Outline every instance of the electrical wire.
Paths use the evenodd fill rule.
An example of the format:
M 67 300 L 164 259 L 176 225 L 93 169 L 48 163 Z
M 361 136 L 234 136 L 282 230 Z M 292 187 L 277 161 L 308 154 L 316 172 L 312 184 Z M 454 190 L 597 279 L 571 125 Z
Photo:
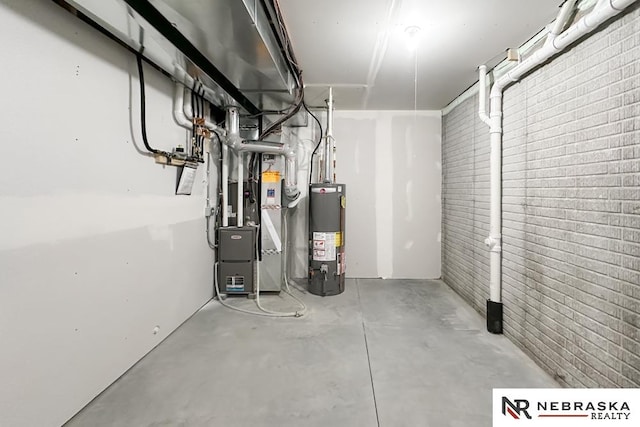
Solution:
M 233 306 L 225 302 L 221 295 L 219 288 L 217 277 L 218 277 L 218 261 L 214 265 L 214 287 L 218 301 L 224 306 L 229 309 L 233 310 L 247 314 L 260 316 L 267 317 L 284 317 L 280 315 L 271 314 L 267 312 L 261 312 L 248 310 Z M 295 316 L 285 316 L 288 317 L 297 317 Z
M 140 108 L 141 130 L 144 147 L 151 153 L 161 155 L 165 157 L 170 164 L 172 159 L 176 158 L 176 154 L 152 148 L 148 141 L 146 121 L 146 101 L 145 82 L 143 66 L 142 62 L 144 47 L 136 54 L 136 59 L 139 77 L 140 95 Z M 187 155 L 186 160 L 183 156 L 180 160 L 192 161 L 198 161 L 198 159 Z
M 284 213 L 283 220 L 283 226 L 285 238 L 285 243 L 286 247 L 284 257 L 284 266 L 283 270 L 284 274 L 284 278 L 285 292 L 291 296 L 295 300 L 300 304 L 302 312 L 306 314 L 307 308 L 303 301 L 302 301 L 296 297 L 291 293 L 291 289 L 289 283 L 289 253 L 290 255 L 289 246 L 290 242 L 289 235 L 289 226 L 288 221 L 289 209 L 286 209 Z M 301 291 L 297 288 L 296 286 L 296 290 Z
M 256 304 L 259 309 L 265 314 L 274 317 L 293 317 L 297 318 L 302 317 L 306 314 L 306 306 L 299 299 L 294 296 L 288 291 L 283 291 L 292 297 L 303 309 L 292 312 L 282 312 L 274 311 L 266 309 L 261 305 L 260 301 L 259 282 L 259 278 L 256 283 Z M 258 268 L 258 275 L 259 273 L 259 266 Z
M 283 291 L 293 297 L 301 306 L 302 310 L 298 310 L 293 312 L 282 312 L 274 311 L 266 309 L 261 305 L 260 300 L 260 291 L 259 286 L 260 282 L 259 275 L 259 263 L 256 263 L 256 304 L 259 309 L 265 313 L 278 317 L 303 317 L 306 311 L 306 306 L 301 301 L 291 294 L 288 284 L 285 280 L 286 291 Z M 256 260 L 257 258 L 259 248 L 258 243 L 256 239 Z M 258 230 L 259 232 L 259 225 Z M 286 238 L 285 243 L 286 245 Z
M 268 127 L 263 132 L 258 139 L 260 141 L 264 140 L 266 137 L 273 133 L 285 122 L 295 115 L 299 111 L 302 106 L 303 101 L 304 97 L 304 91 L 302 85 L 298 90 L 295 101 L 290 110 L 286 115 L 277 120 Z
M 210 225 L 212 214 L 210 211 L 211 208 L 210 203 L 210 169 L 212 158 L 211 150 L 209 150 L 207 158 L 206 174 L 207 178 L 207 209 L 209 210 L 205 219 L 206 227 L 205 231 L 208 245 L 213 250 L 217 249 L 216 242 L 212 243 L 210 233 Z M 216 224 L 214 224 L 214 230 L 216 229 L 217 221 L 217 212 L 216 215 Z M 219 143 L 221 143 L 219 136 L 218 138 Z M 218 203 L 218 209 L 219 207 L 219 201 Z
M 288 109 L 275 112 L 284 115 L 266 128 L 259 136 L 258 140 L 262 140 L 278 130 L 282 124 L 298 113 L 303 106 L 313 116 L 320 128 L 320 137 L 316 151 L 322 139 L 322 127 L 318 119 L 308 109 L 304 103 L 304 84 L 302 78 L 302 72 L 295 58 L 282 16 L 278 1 L 274 0 L 275 12 L 277 23 L 283 36 L 285 55 L 294 74 L 298 81 L 298 87 L 294 101 Z M 287 271 L 284 272 L 284 292 L 289 295 L 300 305 L 301 309 L 294 312 L 279 312 L 266 309 L 260 303 L 259 261 L 256 261 L 256 305 L 262 312 L 254 312 L 227 304 L 221 297 L 218 280 L 218 261 L 214 265 L 214 286 L 217 298 L 222 305 L 233 310 L 249 314 L 270 317 L 301 317 L 306 313 L 307 307 L 302 301 L 292 294 Z M 253 192 L 252 185 L 258 183 L 260 170 L 259 156 L 254 153 L 249 161 L 249 191 Z M 288 246 L 287 211 L 285 211 L 283 226 L 285 237 L 285 248 Z M 256 238 L 255 258 L 259 260 L 259 240 Z M 288 263 L 287 258 L 289 251 L 285 249 L 285 266 L 288 270 Z M 264 111 L 260 114 L 251 117 L 258 117 L 274 113 Z M 215 134 L 220 144 L 220 136 Z M 255 194 L 259 190 L 256 186 Z M 221 209 L 218 209 L 217 217 Z M 259 234 L 259 226 L 256 234 Z
M 261 160 L 262 156 L 255 153 L 257 157 L 254 166 L 254 183 L 253 181 L 254 189 L 254 203 L 257 199 L 256 196 L 258 196 L 259 192 L 259 188 L 261 176 Z
M 262 140 L 274 132 L 285 122 L 298 113 L 304 102 L 304 84 L 302 76 L 302 72 L 295 58 L 288 34 L 282 18 L 281 10 L 278 1 L 276 0 L 274 2 L 275 17 L 282 34 L 283 41 L 285 45 L 283 49 L 287 60 L 298 81 L 298 89 L 295 99 L 285 116 L 277 120 L 265 129 L 258 139 Z
M 222 145 L 223 143 L 218 132 L 213 131 L 213 135 L 216 137 L 218 144 L 218 151 L 219 155 L 217 172 L 218 170 L 218 194 L 218 200 L 215 217 L 216 219 L 215 226 L 215 230 L 219 229 L 221 222 L 221 217 L 223 205 L 222 194 Z
M 270 125 L 259 135 L 258 140 L 261 141 L 276 131 L 289 119 L 299 112 L 304 100 L 304 84 L 302 76 L 302 71 L 295 57 L 288 34 L 286 27 L 282 18 L 282 12 L 278 1 L 274 0 L 273 4 L 275 15 L 275 20 L 280 31 L 280 35 L 283 43 L 282 50 L 287 61 L 298 83 L 297 92 L 294 100 L 291 105 L 287 109 L 276 111 L 263 111 L 258 114 L 250 116 L 250 118 L 261 117 L 268 114 L 284 114 L 284 116 L 274 122 Z
M 232 310 L 247 314 L 265 317 L 301 317 L 299 316 L 293 315 L 284 316 L 281 314 L 272 314 L 261 309 L 261 311 L 256 311 L 248 310 L 228 304 L 223 299 L 219 288 L 218 277 L 218 270 L 219 262 L 214 262 L 214 285 L 215 295 L 217 298 L 219 303 L 225 307 Z M 219 201 L 216 216 L 217 223 L 221 212 L 220 206 L 222 201 Z M 215 131 L 214 134 L 221 148 L 222 142 L 220 137 Z M 216 245 L 211 246 L 209 234 L 207 227 L 207 239 L 211 248 L 216 249 Z M 259 294 L 259 278 L 256 284 L 257 284 L 258 290 L 256 295 L 256 299 L 258 302 Z M 218 179 L 219 194 L 221 194 L 221 179 Z M 218 168 L 219 172 L 222 168 Z
M 195 100 L 195 94 L 194 92 L 198 81 L 194 78 L 192 87 L 190 92 L 191 102 L 192 123 L 191 154 L 193 155 L 196 150 L 197 144 L 197 133 L 196 118 L 198 117 L 197 106 Z
M 218 280 L 218 261 L 214 265 L 214 286 L 217 298 L 220 303 L 227 308 L 247 314 L 269 317 L 291 317 L 298 318 L 305 315 L 307 309 L 304 303 L 290 293 L 290 290 L 284 291 L 300 304 L 303 309 L 292 312 L 280 312 L 271 310 L 264 308 L 260 302 L 259 273 L 259 263 L 256 263 L 256 305 L 260 310 L 259 312 L 236 307 L 226 303 L 221 296 Z M 257 240 L 256 242 L 256 252 L 258 249 Z
M 208 246 L 213 250 L 215 250 L 218 248 L 217 247 L 214 242 L 213 244 L 210 237 L 210 216 L 204 219 L 206 219 L 206 234 Z
M 299 70 L 300 70 L 300 66 L 295 59 L 295 55 L 292 48 L 286 27 L 282 18 L 282 15 L 279 0 L 274 0 L 274 4 L 276 13 L 276 18 L 281 31 L 284 35 L 283 40 L 285 44 L 285 54 L 289 62 Z
M 200 116 L 203 122 L 206 121 L 205 100 L 204 96 L 205 92 L 204 86 L 202 82 L 200 82 L 200 86 L 198 92 L 198 97 L 200 105 L 199 107 L 200 111 Z M 200 138 L 199 145 L 199 154 L 201 155 L 204 153 L 205 135 L 200 133 L 199 138 Z M 202 126 L 201 129 L 202 131 Z
M 214 287 L 217 299 L 224 306 L 230 309 L 247 314 L 268 317 L 301 317 L 305 315 L 307 310 L 306 306 L 302 301 L 292 294 L 288 281 L 288 276 L 285 270 L 284 281 L 284 285 L 287 290 L 282 291 L 289 295 L 300 305 L 301 309 L 293 312 L 279 312 L 270 310 L 263 307 L 260 301 L 260 295 L 259 262 L 256 260 L 256 304 L 260 311 L 259 312 L 240 308 L 226 303 L 223 299 L 219 288 L 218 277 L 218 268 L 219 262 L 214 263 Z M 218 248 L 217 243 L 212 243 L 210 237 L 209 218 L 207 218 L 206 232 L 208 245 L 213 251 Z M 221 207 L 222 201 L 219 199 L 215 217 L 216 217 L 216 230 L 219 226 L 219 219 L 221 212 Z M 221 168 L 219 167 L 218 185 L 219 195 L 221 197 L 222 190 L 221 173 Z M 223 142 L 217 132 L 213 132 L 221 150 Z M 286 229 L 286 210 L 285 213 L 284 225 L 285 245 L 288 240 L 288 235 Z M 259 244 L 258 239 L 256 239 L 255 254 L 258 260 Z M 208 167 L 210 166 L 211 158 L 211 152 L 209 152 Z M 285 265 L 287 264 L 286 259 L 288 253 L 285 249 Z M 256 234 L 259 235 L 259 225 Z
M 282 291 L 287 294 L 298 303 L 301 309 L 291 312 L 280 312 L 267 309 L 263 307 L 260 301 L 260 278 L 259 262 L 256 261 L 256 304 L 260 312 L 239 308 L 226 303 L 222 297 L 219 287 L 218 278 L 218 268 L 219 262 L 214 263 L 214 287 L 217 299 L 224 307 L 247 314 L 256 315 L 267 317 L 293 317 L 297 318 L 305 315 L 307 311 L 306 305 L 291 292 L 288 281 L 288 276 L 285 270 L 284 280 L 285 290 Z M 288 240 L 286 232 L 286 211 L 285 214 L 284 224 L 285 232 L 285 245 Z M 257 260 L 257 253 L 259 249 L 258 241 L 256 238 L 256 244 L 255 248 Z M 209 240 L 209 235 L 207 230 L 207 238 L 209 242 L 209 246 L 214 249 Z M 256 235 L 258 235 L 259 227 L 258 225 Z M 288 265 L 285 255 L 285 265 Z M 284 252 L 288 255 L 288 250 Z
M 312 117 L 318 125 L 320 133 L 317 143 L 310 157 L 310 163 L 309 167 L 310 171 L 309 174 L 309 180 L 308 182 L 309 186 L 312 182 L 313 170 L 313 160 L 320 145 L 322 141 L 323 137 L 323 131 L 321 123 L 317 117 L 317 116 L 312 113 L 307 107 L 306 103 L 302 103 L 305 109 Z
M 151 147 L 148 141 L 146 129 L 146 101 L 145 84 L 143 67 L 142 62 L 142 49 L 136 56 L 139 77 L 140 93 L 141 107 L 140 105 L 141 123 L 141 131 L 144 145 L 147 150 L 148 151 L 154 154 L 168 154 L 156 149 Z
M 192 143 L 191 154 L 199 162 L 204 162 L 204 151 L 205 137 L 202 133 L 202 129 L 201 120 L 204 120 L 205 112 L 205 103 L 206 101 L 204 97 L 206 91 L 201 81 L 194 79 L 193 84 L 190 90 L 191 102 L 191 107 L 193 116 L 192 121 Z
M 196 109 L 197 113 L 194 118 L 194 122 L 196 127 L 196 154 L 199 154 L 201 152 L 201 148 L 203 144 L 203 139 L 201 123 L 204 116 L 204 114 L 200 97 L 200 92 L 202 88 L 202 83 L 198 80 L 198 84 L 195 90 L 195 93 L 192 92 L 194 101 L 194 105 Z
M 248 182 L 249 200 L 252 205 L 256 202 L 256 195 L 258 191 L 257 184 L 258 180 L 257 176 L 259 172 L 258 171 L 256 165 L 257 158 L 257 154 L 255 152 L 251 154 L 248 166 Z

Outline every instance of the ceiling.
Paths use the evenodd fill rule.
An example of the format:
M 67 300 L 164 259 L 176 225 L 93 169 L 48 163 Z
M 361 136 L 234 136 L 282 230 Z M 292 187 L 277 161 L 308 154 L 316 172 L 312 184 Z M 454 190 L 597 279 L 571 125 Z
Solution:
M 494 65 L 507 48 L 520 46 L 554 19 L 563 0 L 296 0 L 279 0 L 282 12 L 297 59 L 302 69 L 307 103 L 313 106 L 323 105 L 330 86 L 334 87 L 336 109 L 407 110 L 439 110 L 443 108 L 477 80 L 477 66 L 492 60 Z M 409 26 L 419 26 L 417 49 L 412 51 L 408 46 L 408 36 L 405 30 Z

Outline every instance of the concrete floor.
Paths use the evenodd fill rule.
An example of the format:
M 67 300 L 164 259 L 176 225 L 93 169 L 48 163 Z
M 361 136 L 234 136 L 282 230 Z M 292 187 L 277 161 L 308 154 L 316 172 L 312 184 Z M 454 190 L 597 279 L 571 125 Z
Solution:
M 491 389 L 495 387 L 558 387 L 557 383 L 504 337 L 487 334 L 482 318 L 440 281 L 352 279 L 347 281 L 345 294 L 325 298 L 304 294 L 310 313 L 301 319 L 276 319 L 250 316 L 225 309 L 213 300 L 71 420 L 66 426 L 279 426 L 311 427 L 342 426 L 478 427 L 491 425 Z M 285 297 L 268 296 L 263 299 L 263 306 L 280 309 L 292 305 Z M 253 301 L 232 298 L 231 304 L 253 309 Z

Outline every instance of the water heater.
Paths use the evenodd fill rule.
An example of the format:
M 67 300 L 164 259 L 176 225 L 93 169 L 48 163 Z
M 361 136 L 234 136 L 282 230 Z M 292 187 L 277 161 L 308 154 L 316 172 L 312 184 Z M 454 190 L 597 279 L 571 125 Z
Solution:
M 308 289 L 310 293 L 322 296 L 341 294 L 345 288 L 345 273 L 346 269 L 345 248 L 345 224 L 346 188 L 344 184 L 328 183 L 319 183 L 310 185 L 309 214 L 309 266 Z

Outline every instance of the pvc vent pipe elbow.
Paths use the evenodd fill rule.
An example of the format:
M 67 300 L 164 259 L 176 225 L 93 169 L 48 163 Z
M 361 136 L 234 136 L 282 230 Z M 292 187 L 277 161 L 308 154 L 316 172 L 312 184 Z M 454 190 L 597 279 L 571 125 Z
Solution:
M 558 14 L 549 33 L 547 37 L 546 43 L 552 42 L 562 31 L 575 7 L 577 0 L 566 0 Z
M 479 108 L 478 112 L 479 116 L 484 123 L 491 126 L 490 118 L 486 113 L 486 79 L 487 69 L 486 65 L 480 65 L 478 69 L 479 73 Z
M 192 131 L 193 126 L 191 121 L 186 117 L 183 111 L 184 95 L 184 87 L 181 83 L 177 82 L 175 83 L 174 92 L 173 115 L 174 119 L 178 125 Z

